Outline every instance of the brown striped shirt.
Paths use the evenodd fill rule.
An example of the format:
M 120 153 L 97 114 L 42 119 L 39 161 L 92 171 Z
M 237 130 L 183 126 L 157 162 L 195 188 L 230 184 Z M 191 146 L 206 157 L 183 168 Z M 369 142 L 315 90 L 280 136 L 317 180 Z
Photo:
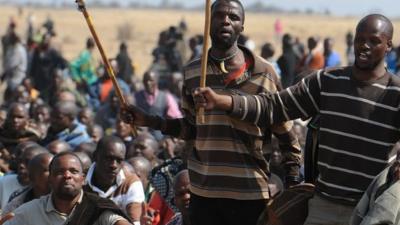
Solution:
M 318 159 L 319 176 L 316 183 L 317 192 L 327 198 L 345 203 L 354 204 L 358 201 L 374 177 L 378 174 L 391 162 L 396 158 L 396 153 L 393 147 L 400 137 L 400 116 L 399 112 L 400 106 L 400 79 L 388 72 L 381 78 L 372 82 L 363 82 L 353 79 L 351 66 L 327 71 L 319 71 L 305 78 L 296 85 L 273 95 L 244 96 L 233 96 L 233 107 L 232 116 L 256 123 L 260 126 L 268 126 L 273 123 L 298 118 L 307 118 L 320 114 L 320 125 Z M 257 121 L 253 118 L 261 118 Z
M 268 180 L 269 171 L 268 164 L 264 158 L 262 149 L 265 142 L 270 142 L 272 132 L 280 139 L 280 146 L 285 158 L 284 163 L 289 175 L 297 176 L 301 155 L 299 144 L 292 130 L 292 122 L 278 124 L 271 130 L 230 117 L 226 112 L 215 110 L 205 112 L 205 123 L 201 124 L 196 121 L 196 115 L 192 92 L 195 88 L 199 87 L 201 64 L 200 60 L 195 60 L 185 67 L 182 108 L 185 113 L 185 118 L 178 120 L 169 120 L 162 125 L 164 133 L 172 134 L 184 139 L 195 139 L 195 145 L 188 162 L 191 184 L 191 191 L 197 195 L 212 198 L 225 198 L 241 200 L 269 199 Z M 240 83 L 224 85 L 223 75 L 213 61 L 208 61 L 207 76 L 207 85 L 219 93 L 245 95 L 277 91 L 276 73 L 271 65 L 259 57 L 255 56 L 248 50 L 241 47 L 246 56 L 251 58 L 252 64 L 242 77 L 247 73 L 249 77 Z

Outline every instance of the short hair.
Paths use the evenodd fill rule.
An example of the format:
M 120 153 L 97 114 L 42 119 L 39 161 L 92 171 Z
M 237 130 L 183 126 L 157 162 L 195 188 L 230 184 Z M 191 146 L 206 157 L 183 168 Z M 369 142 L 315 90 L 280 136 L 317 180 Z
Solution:
M 189 178 L 189 173 L 188 169 L 184 169 L 180 171 L 174 176 L 173 181 L 173 188 L 175 189 L 179 180 L 182 177 L 180 176 L 185 176 L 186 174 Z
M 60 111 L 60 113 L 61 113 L 73 119 L 74 119 L 77 117 L 78 113 L 78 108 L 74 102 L 66 101 L 60 101 L 62 102 L 57 102 L 54 108 Z
M 262 47 L 262 52 L 267 53 L 269 57 L 271 57 L 275 54 L 275 50 L 274 46 L 270 43 L 265 43 Z
M 215 10 L 213 9 L 219 4 L 217 3 L 224 2 L 233 2 L 239 5 L 240 10 L 241 8 L 242 18 L 242 23 L 244 23 L 245 19 L 245 12 L 244 7 L 240 0 L 216 0 L 216 2 L 215 0 L 211 6 L 211 10 Z
M 35 156 L 42 153 L 48 153 L 49 151 L 45 148 L 44 147 L 37 144 L 38 145 L 33 145 L 26 147 L 25 152 L 24 150 L 23 154 L 28 153 L 34 154 Z
M 74 152 L 83 152 L 87 154 L 91 159 L 93 159 L 93 155 L 96 150 L 96 144 L 91 142 L 86 142 L 79 144 L 74 150 Z
M 386 29 L 382 32 L 386 34 L 387 38 L 389 38 L 391 41 L 393 37 L 393 29 L 394 31 L 393 25 L 390 19 L 389 19 L 385 16 L 381 14 L 370 14 L 361 19 L 358 24 L 356 28 L 357 32 L 361 25 L 364 25 L 365 22 L 372 18 L 373 19 L 377 19 L 385 23 L 386 24 L 385 28 Z
M 94 153 L 95 156 L 101 152 L 105 152 L 104 151 L 109 145 L 109 143 L 118 143 L 122 145 L 125 151 L 126 151 L 125 143 L 122 140 L 122 139 L 116 136 L 103 136 L 105 137 L 101 138 L 97 144 L 96 151 Z
M 45 157 L 47 157 L 52 158 L 53 156 L 54 155 L 48 152 L 44 152 L 46 153 L 41 153 L 37 155 L 30 160 L 28 164 L 29 173 L 37 172 L 35 170 L 35 168 L 38 168 L 38 166 Z
M 128 46 L 127 45 L 125 42 L 121 42 L 119 49 L 122 50 L 127 50 Z
M 152 170 L 152 166 L 149 160 L 142 156 L 136 156 L 138 157 L 133 157 L 127 160 L 127 161 L 134 169 L 137 174 L 140 171 L 144 171 L 147 175 L 150 174 L 151 170 Z
M 80 159 L 75 153 L 71 152 L 64 152 L 60 153 L 54 156 L 52 160 L 49 165 L 49 173 L 52 174 L 52 170 L 54 166 L 54 163 L 60 158 L 68 155 L 76 158 L 78 161 L 80 165 L 82 173 L 84 172 L 84 167 L 82 161 Z
M 94 39 L 90 37 L 90 38 L 87 39 L 86 44 L 86 48 L 91 48 L 95 47 L 95 43 Z
M 7 114 L 8 115 L 9 115 L 11 111 L 15 108 L 20 107 L 24 110 L 23 111 L 27 117 L 31 116 L 29 115 L 29 111 L 23 104 L 18 102 L 15 102 L 11 104 L 8 109 Z
M 92 163 L 92 161 L 88 154 L 84 152 L 74 152 L 74 154 L 76 154 L 80 159 L 83 165 L 83 170 L 85 174 L 86 174 Z

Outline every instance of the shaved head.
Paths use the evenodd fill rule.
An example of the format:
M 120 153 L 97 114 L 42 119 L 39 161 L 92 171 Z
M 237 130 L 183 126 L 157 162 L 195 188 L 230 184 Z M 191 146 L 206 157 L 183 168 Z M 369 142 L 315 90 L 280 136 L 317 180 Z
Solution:
M 54 140 L 56 141 L 52 141 L 47 147 L 50 152 L 55 155 L 60 153 L 62 152 L 71 151 L 72 149 L 70 145 L 66 142 L 61 140 Z
M 394 30 L 392 22 L 386 17 L 380 14 L 370 14 L 361 19 L 357 26 L 356 31 L 357 32 L 362 31 L 373 28 L 376 29 L 375 33 L 381 33 L 385 35 L 389 40 L 392 40 L 393 36 L 393 30 Z
M 84 152 L 74 152 L 75 155 L 78 156 L 81 161 L 83 165 L 83 169 L 85 174 L 86 174 L 90 167 L 92 163 L 92 161 L 90 157 Z
M 131 164 L 135 171 L 139 176 L 143 175 L 148 176 L 152 169 L 152 166 L 149 160 L 148 161 L 145 157 L 139 156 L 138 156 L 128 159 L 127 161 Z
M 30 179 L 31 178 L 35 176 L 32 176 L 42 171 L 39 170 L 42 169 L 41 166 L 43 164 L 47 164 L 46 166 L 48 169 L 49 164 L 53 157 L 53 154 L 49 153 L 42 153 L 38 155 L 36 155 L 31 161 L 30 159 L 28 166 Z
M 61 101 L 56 104 L 54 108 L 56 109 L 58 114 L 59 113 L 66 115 L 72 119 L 74 119 L 76 118 L 78 113 L 78 109 L 75 103 L 74 102 L 66 101 Z

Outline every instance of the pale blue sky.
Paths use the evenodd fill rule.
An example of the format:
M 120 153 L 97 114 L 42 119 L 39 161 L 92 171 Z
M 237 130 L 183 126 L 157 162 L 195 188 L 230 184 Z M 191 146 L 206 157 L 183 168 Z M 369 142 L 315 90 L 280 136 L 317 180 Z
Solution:
M 390 17 L 400 17 L 400 0 L 243 0 L 244 6 L 252 4 L 258 1 L 262 1 L 264 4 L 271 5 L 290 10 L 296 9 L 303 10 L 307 8 L 311 8 L 316 11 L 323 11 L 328 8 L 333 13 L 337 15 L 364 15 L 373 12 L 378 12 L 386 15 Z M 129 4 L 129 2 L 138 2 L 145 4 L 158 5 L 162 0 L 98 0 L 96 1 L 109 2 L 120 2 L 123 4 Z M 0 2 L 19 2 L 23 3 L 30 2 L 73 2 L 73 0 L 0 0 Z M 185 4 L 187 6 L 196 6 L 206 2 L 203 0 L 169 0 L 169 2 L 176 2 Z M 86 0 L 88 3 L 95 0 Z

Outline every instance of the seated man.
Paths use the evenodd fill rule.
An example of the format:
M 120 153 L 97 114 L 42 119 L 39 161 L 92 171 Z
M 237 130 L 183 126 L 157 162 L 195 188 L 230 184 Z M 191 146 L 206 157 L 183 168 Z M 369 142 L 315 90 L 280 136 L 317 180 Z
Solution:
M 142 133 L 137 136 L 130 146 L 126 155 L 128 159 L 133 157 L 142 156 L 149 160 L 153 168 L 159 165 L 160 164 L 159 160 L 156 156 L 159 150 L 159 145 L 155 138 L 149 133 Z
M 15 217 L 5 223 L 5 225 L 39 225 L 60 225 L 64 224 L 77 225 L 131 225 L 128 218 L 126 218 L 122 211 L 111 201 L 107 199 L 103 199 L 89 193 L 84 193 L 82 189 L 84 182 L 84 176 L 82 168 L 82 164 L 79 159 L 74 153 L 68 152 L 64 152 L 55 156 L 49 166 L 50 170 L 49 181 L 52 192 L 50 194 L 43 196 L 39 199 L 34 200 L 22 205 L 14 211 Z
M 24 105 L 19 103 L 15 103 L 10 106 L 8 111 L 6 119 L 4 125 L 0 129 L 0 141 L 6 148 L 10 152 L 12 152 L 13 148 L 20 143 L 27 141 L 37 141 L 41 139 L 42 135 L 38 129 L 35 124 L 29 122 L 30 117 L 28 111 Z
M 106 136 L 99 141 L 94 156 L 94 161 L 87 174 L 86 181 L 87 185 L 84 187 L 85 191 L 94 193 L 104 198 L 108 198 L 115 202 L 136 224 L 139 224 L 141 213 L 141 206 L 145 199 L 142 183 L 136 175 L 127 173 L 126 171 L 122 170 L 122 162 L 125 160 L 126 150 L 124 142 L 120 138 L 113 136 Z
M 49 152 L 55 155 L 60 153 L 63 152 L 70 151 L 72 150 L 70 145 L 66 142 L 61 140 L 54 140 L 47 145 L 47 150 L 48 148 Z
M 48 131 L 47 137 L 43 140 L 43 144 L 47 145 L 51 142 L 58 139 L 66 142 L 73 148 L 77 147 L 80 143 L 91 142 L 89 135 L 87 134 L 86 127 L 80 123 L 76 120 L 78 112 L 77 106 L 72 102 L 58 102 L 51 113 L 51 125 Z
M 23 149 L 23 153 L 17 157 L 16 162 L 17 160 L 17 174 L 7 175 L 3 177 L 0 181 L 0 199 L 1 209 L 3 209 L 9 201 L 12 194 L 16 191 L 20 190 L 28 185 L 30 181 L 28 173 L 28 163 L 37 155 L 48 152 L 42 147 L 38 145 L 33 145 Z
M 166 224 L 169 225 L 190 225 L 189 211 L 190 193 L 189 186 L 190 188 L 190 183 L 188 170 L 184 170 L 180 171 L 174 178 L 173 184 L 174 192 L 174 199 L 175 203 L 179 210 L 179 213 L 176 213 L 174 217 Z
M 8 213 L 13 211 L 21 205 L 27 202 L 31 201 L 49 193 L 50 192 L 50 188 L 48 184 L 48 174 L 49 170 L 48 170 L 50 162 L 54 156 L 49 153 L 41 153 L 33 158 L 29 163 L 28 166 L 30 185 L 26 188 L 21 191 L 14 192 L 17 196 L 11 196 L 10 201 L 2 210 L 2 214 L 3 216 Z
M 384 170 L 375 178 L 366 191 L 356 207 L 353 213 L 350 224 L 353 225 L 370 225 L 393 224 L 399 224 L 400 218 L 400 161 L 396 160 L 392 166 L 388 167 Z
M 152 169 L 151 163 L 146 158 L 141 156 L 136 156 L 138 157 L 134 157 L 127 159 L 127 161 L 133 168 L 135 173 L 140 179 L 142 183 L 144 191 L 145 191 L 145 202 L 147 203 L 149 200 L 154 189 L 151 185 L 149 181 L 149 177 Z

